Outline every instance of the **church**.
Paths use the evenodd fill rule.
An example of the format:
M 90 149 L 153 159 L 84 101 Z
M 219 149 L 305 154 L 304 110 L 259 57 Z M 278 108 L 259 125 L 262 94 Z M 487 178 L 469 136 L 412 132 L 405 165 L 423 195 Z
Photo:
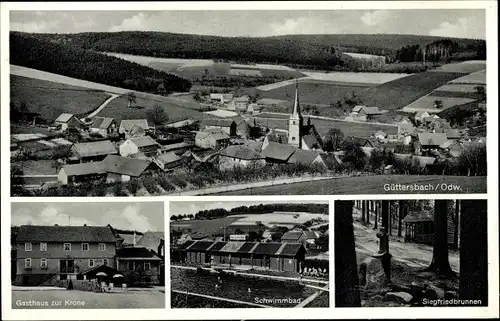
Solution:
M 296 80 L 295 97 L 292 112 L 288 120 L 288 132 L 280 131 L 275 131 L 268 134 L 264 143 L 265 146 L 269 142 L 276 142 L 291 145 L 303 150 L 308 150 L 323 151 L 322 147 L 323 145 L 322 140 L 314 125 L 311 124 L 310 118 L 308 118 L 307 122 L 304 126 L 304 120 L 300 108 L 298 83 Z

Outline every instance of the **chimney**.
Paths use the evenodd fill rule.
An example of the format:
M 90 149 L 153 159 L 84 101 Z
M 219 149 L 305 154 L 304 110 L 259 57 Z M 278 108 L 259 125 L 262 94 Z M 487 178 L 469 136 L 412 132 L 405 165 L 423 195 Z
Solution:
M 86 225 L 88 224 L 83 224 L 84 227 L 88 226 Z
M 54 224 L 54 226 L 58 226 L 58 224 Z

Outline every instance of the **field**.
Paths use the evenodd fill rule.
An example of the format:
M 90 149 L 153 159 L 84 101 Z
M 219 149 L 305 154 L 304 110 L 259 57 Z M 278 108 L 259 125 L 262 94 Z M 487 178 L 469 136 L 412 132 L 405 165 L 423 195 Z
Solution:
M 295 281 L 286 281 L 244 276 L 226 276 L 221 278 L 223 282 L 220 288 L 214 289 L 217 282 L 217 275 L 202 275 L 198 274 L 194 271 L 175 268 L 171 268 L 171 289 L 181 291 L 189 291 L 195 293 L 214 296 L 246 302 L 255 303 L 255 298 L 266 299 L 281 299 L 288 298 L 302 301 L 317 291 L 317 290 L 304 286 Z M 297 305 L 297 303 L 291 302 L 281 302 L 277 301 L 273 304 L 262 304 L 277 307 L 292 307 Z M 322 300 L 324 307 L 328 307 L 329 300 Z M 251 290 L 250 294 L 247 289 Z
M 363 104 L 369 106 L 377 106 L 383 109 L 394 110 L 400 109 L 408 105 L 414 101 L 431 92 L 435 89 L 463 75 L 462 73 L 442 72 L 423 72 L 414 74 L 370 88 L 362 92 L 358 95 Z
M 408 175 L 381 175 L 379 176 L 368 176 L 337 178 L 334 179 L 310 182 L 297 183 L 236 191 L 227 193 L 220 193 L 216 195 L 333 195 L 356 194 L 420 194 L 471 193 L 486 193 L 486 176 L 444 176 L 426 175 L 422 176 Z M 385 187 L 395 186 L 397 184 L 422 187 L 432 186 L 435 190 L 419 191 L 386 191 Z M 451 190 L 444 188 L 451 185 L 458 186 L 459 190 Z
M 205 235 L 219 234 L 223 231 L 222 229 L 223 227 L 229 225 L 239 219 L 239 217 L 227 217 L 218 219 L 210 220 L 195 220 L 175 222 L 170 222 L 170 230 L 173 231 L 179 229 L 183 229 L 188 228 L 197 233 Z
M 481 70 L 459 78 L 450 81 L 451 84 L 467 84 L 482 85 L 486 85 L 486 70 Z
M 299 86 L 300 102 L 304 104 L 314 104 L 327 105 L 334 104 L 339 100 L 344 101 L 344 99 L 351 97 L 352 93 L 356 94 L 358 96 L 368 88 L 364 85 L 342 84 L 334 84 L 322 81 L 318 81 L 302 80 Z M 295 94 L 295 84 L 291 82 L 276 88 L 275 86 L 264 88 L 268 90 L 257 90 L 257 92 L 261 98 L 270 98 L 284 100 L 293 101 Z
M 51 81 L 57 83 L 68 84 L 82 87 L 85 89 L 93 89 L 121 95 L 123 96 L 112 100 L 97 116 L 103 116 L 112 117 L 117 120 L 142 118 L 146 117 L 147 111 L 155 105 L 159 105 L 166 106 L 169 113 L 170 121 L 173 121 L 190 117 L 197 119 L 202 116 L 198 111 L 202 106 L 195 102 L 186 101 L 178 98 L 162 96 L 148 93 L 139 92 L 135 92 L 137 99 L 137 105 L 145 108 L 133 108 L 127 109 L 128 101 L 125 95 L 132 91 L 126 89 L 105 85 L 45 72 L 33 69 L 15 66 L 11 65 L 11 74 L 31 78 Z
M 112 117 L 119 122 L 124 119 L 131 119 L 148 118 L 148 113 L 157 105 L 164 107 L 169 117 L 169 122 L 173 122 L 189 118 L 194 119 L 201 119 L 202 113 L 193 108 L 185 107 L 193 103 L 178 99 L 142 93 L 136 93 L 136 101 L 131 109 L 128 106 L 128 99 L 127 95 L 123 95 L 111 101 L 102 111 L 98 113 L 98 116 L 108 117 Z
M 61 113 L 69 113 L 82 116 L 91 112 L 100 106 L 111 95 L 102 91 L 75 86 L 63 83 L 59 83 L 43 80 L 29 78 L 15 75 L 10 75 L 11 85 L 11 102 L 18 104 L 22 102 L 26 104 L 28 111 L 39 113 L 50 122 L 56 119 Z
M 305 222 L 315 218 L 320 218 L 324 220 L 328 221 L 328 215 L 320 214 L 308 213 L 304 213 L 274 212 L 276 213 L 262 214 L 253 214 L 243 215 L 229 216 L 232 217 L 239 217 L 239 219 L 230 225 L 240 225 L 255 224 L 255 222 L 259 221 L 266 225 L 273 225 L 278 223 L 291 225 L 302 224 Z
M 73 290 L 69 291 L 65 289 L 42 290 L 42 288 L 28 290 L 12 290 L 12 308 L 15 309 L 59 309 L 63 308 L 68 309 L 80 309 L 84 308 L 89 309 L 119 309 L 142 308 L 165 308 L 165 294 L 156 289 L 140 290 L 135 290 L 131 289 L 127 292 L 105 293 L 99 293 Z M 54 301 L 61 302 L 60 306 L 50 307 L 25 307 L 16 305 L 19 302 L 26 302 L 33 300 L 42 302 L 47 301 L 50 306 Z M 73 301 L 84 301 L 86 306 L 73 306 L 65 305 L 66 300 Z
M 389 134 L 397 134 L 397 126 L 392 125 L 357 122 L 351 122 L 339 120 L 328 120 L 313 118 L 311 118 L 311 123 L 314 124 L 320 135 L 324 136 L 331 128 L 339 128 L 345 136 L 369 137 L 379 130 L 383 130 Z M 257 124 L 271 128 L 287 129 L 287 119 L 266 118 L 275 116 L 271 114 L 261 114 L 265 117 L 255 117 Z
M 467 74 L 476 72 L 482 70 L 486 69 L 486 61 L 464 61 L 466 62 L 454 63 L 446 64 L 435 69 L 434 70 L 434 71 L 441 72 L 448 72 L 467 73 Z
M 359 83 L 370 84 L 375 85 L 384 83 L 408 76 L 408 74 L 388 73 L 357 72 L 331 72 L 327 73 L 323 72 L 302 72 L 311 79 L 345 83 Z
M 86 89 L 93 89 L 111 93 L 119 94 L 123 94 L 129 92 L 129 90 L 122 88 L 110 86 L 106 85 L 78 79 L 38 70 L 14 65 L 10 65 L 10 74 L 20 76 L 26 77 L 32 79 L 37 79 L 54 82 L 56 83 L 82 87 Z
M 109 52 L 105 52 L 105 54 L 130 61 L 162 71 L 173 73 L 186 78 L 200 78 L 204 75 L 213 76 L 241 76 L 264 77 L 293 78 L 303 77 L 303 74 L 290 67 L 280 65 L 258 64 L 253 65 L 237 64 L 222 62 L 217 62 L 207 59 L 190 59 L 168 58 L 160 58 Z
M 431 95 L 427 95 L 421 98 L 406 106 L 402 110 L 405 112 L 412 113 L 420 111 L 426 111 L 430 113 L 439 113 L 439 112 L 456 106 L 461 105 L 467 104 L 474 101 L 474 98 L 453 97 L 439 96 L 439 93 L 436 92 Z M 443 107 L 438 109 L 433 106 L 435 100 L 441 100 Z

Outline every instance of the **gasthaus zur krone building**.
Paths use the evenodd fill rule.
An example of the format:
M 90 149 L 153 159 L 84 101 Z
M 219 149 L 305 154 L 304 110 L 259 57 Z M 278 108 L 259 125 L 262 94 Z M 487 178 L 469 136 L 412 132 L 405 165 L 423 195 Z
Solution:
M 198 265 L 208 264 L 224 266 L 246 266 L 253 268 L 277 271 L 299 272 L 305 259 L 306 249 L 302 243 L 285 243 L 271 242 L 267 243 L 236 241 L 225 242 L 221 241 L 195 241 L 189 240 L 173 250 L 172 258 L 183 263 Z

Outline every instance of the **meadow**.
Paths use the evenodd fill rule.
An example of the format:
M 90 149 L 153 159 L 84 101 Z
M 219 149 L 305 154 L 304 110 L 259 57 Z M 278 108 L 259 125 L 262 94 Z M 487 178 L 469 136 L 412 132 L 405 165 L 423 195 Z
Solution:
M 10 75 L 11 103 L 18 105 L 22 103 L 26 104 L 27 111 L 39 113 L 50 122 L 56 119 L 62 113 L 69 113 L 82 116 L 91 112 L 100 106 L 104 101 L 111 96 L 107 93 L 99 90 L 71 85 L 64 83 L 60 83 L 14 75 Z

